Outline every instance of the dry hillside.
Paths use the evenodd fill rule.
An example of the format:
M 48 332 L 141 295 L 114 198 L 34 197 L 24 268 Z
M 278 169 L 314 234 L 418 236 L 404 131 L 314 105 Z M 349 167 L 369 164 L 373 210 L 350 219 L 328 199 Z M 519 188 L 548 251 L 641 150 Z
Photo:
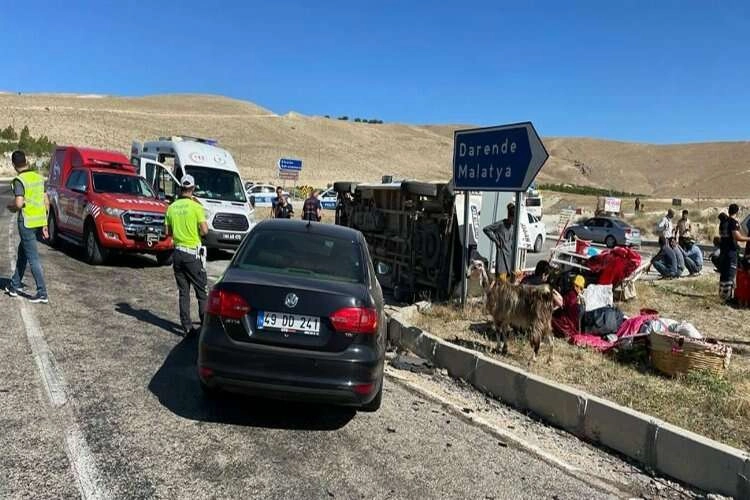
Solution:
M 100 96 L 0 94 L 0 128 L 12 123 L 17 130 L 28 124 L 33 136 L 45 134 L 58 143 L 67 143 L 115 149 L 128 153 L 131 141 L 182 133 L 215 137 L 232 152 L 247 179 L 272 180 L 275 175 L 275 162 L 281 156 L 300 157 L 305 163 L 301 183 L 318 185 L 342 179 L 375 180 L 384 174 L 421 179 L 443 179 L 450 176 L 453 126 L 423 126 L 396 124 L 363 124 L 295 114 L 280 115 L 248 102 L 213 96 L 191 95 L 171 95 L 130 98 Z M 660 146 L 578 138 L 545 138 L 544 142 L 551 156 L 540 177 L 540 181 L 584 184 L 665 196 L 746 197 L 750 189 L 750 142 L 677 145 Z

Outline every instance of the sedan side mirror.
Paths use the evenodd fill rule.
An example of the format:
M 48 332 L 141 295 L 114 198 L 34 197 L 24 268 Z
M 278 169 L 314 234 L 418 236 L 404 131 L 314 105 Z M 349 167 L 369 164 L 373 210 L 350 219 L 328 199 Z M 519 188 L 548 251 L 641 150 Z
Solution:
M 249 201 L 252 207 L 255 208 L 256 204 L 255 197 L 256 196 L 252 195 L 249 197 Z

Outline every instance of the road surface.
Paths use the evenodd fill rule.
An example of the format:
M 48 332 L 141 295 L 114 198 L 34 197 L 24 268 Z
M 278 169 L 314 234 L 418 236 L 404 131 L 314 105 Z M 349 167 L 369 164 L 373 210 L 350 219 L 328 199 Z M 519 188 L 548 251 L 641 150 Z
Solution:
M 5 325 L 0 338 L 0 498 L 521 498 L 602 498 L 610 495 L 521 449 L 502 447 L 485 431 L 459 419 L 446 419 L 443 406 L 387 379 L 382 410 L 374 414 L 359 414 L 347 409 L 279 403 L 236 397 L 210 402 L 201 397 L 196 375 L 196 341 L 179 336 L 176 287 L 170 267 L 156 267 L 153 258 L 136 256 L 121 258 L 117 263 L 96 267 L 83 263 L 75 250 L 58 251 L 42 245 L 40 249 L 48 285 L 50 305 L 35 305 L 3 294 L 0 300 Z M 0 275 L 5 286 L 13 266 L 16 240 L 15 218 L 4 209 L 1 216 Z M 210 262 L 208 275 L 217 276 L 227 261 Z M 0 185 L 0 201 L 4 207 L 9 200 L 8 184 Z M 24 282 L 33 293 L 33 279 L 28 271 Z M 423 411 L 411 411 L 417 402 Z

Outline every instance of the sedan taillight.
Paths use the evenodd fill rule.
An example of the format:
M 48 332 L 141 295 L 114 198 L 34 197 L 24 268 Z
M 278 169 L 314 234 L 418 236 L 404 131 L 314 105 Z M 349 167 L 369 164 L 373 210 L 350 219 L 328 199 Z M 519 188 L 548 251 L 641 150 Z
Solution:
M 371 308 L 353 307 L 348 307 L 337 310 L 330 316 L 330 320 L 334 329 L 339 332 L 369 334 L 376 334 L 378 326 L 378 314 L 376 310 Z
M 236 319 L 240 319 L 250 312 L 251 308 L 242 296 L 236 293 L 218 289 L 212 289 L 209 294 L 207 306 L 207 313 L 223 318 Z

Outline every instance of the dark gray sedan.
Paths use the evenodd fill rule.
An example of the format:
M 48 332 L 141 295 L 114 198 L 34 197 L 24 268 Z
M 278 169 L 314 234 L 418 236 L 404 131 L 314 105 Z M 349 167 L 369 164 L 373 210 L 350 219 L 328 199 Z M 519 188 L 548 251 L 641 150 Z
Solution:
M 602 243 L 611 248 L 618 246 L 640 246 L 641 242 L 640 230 L 631 226 L 621 219 L 614 217 L 594 217 L 589 219 L 585 219 L 574 225 L 567 228 L 565 235 L 566 239 L 571 240 L 575 237 L 597 243 Z
M 366 242 L 359 231 L 339 226 L 284 219 L 262 221 L 247 235 L 221 278 L 210 292 L 204 324 L 199 339 L 198 371 L 201 387 L 210 396 L 224 390 L 274 398 L 324 402 L 356 407 L 366 411 L 376 411 L 381 404 L 386 342 L 386 322 L 382 292 L 374 273 Z

